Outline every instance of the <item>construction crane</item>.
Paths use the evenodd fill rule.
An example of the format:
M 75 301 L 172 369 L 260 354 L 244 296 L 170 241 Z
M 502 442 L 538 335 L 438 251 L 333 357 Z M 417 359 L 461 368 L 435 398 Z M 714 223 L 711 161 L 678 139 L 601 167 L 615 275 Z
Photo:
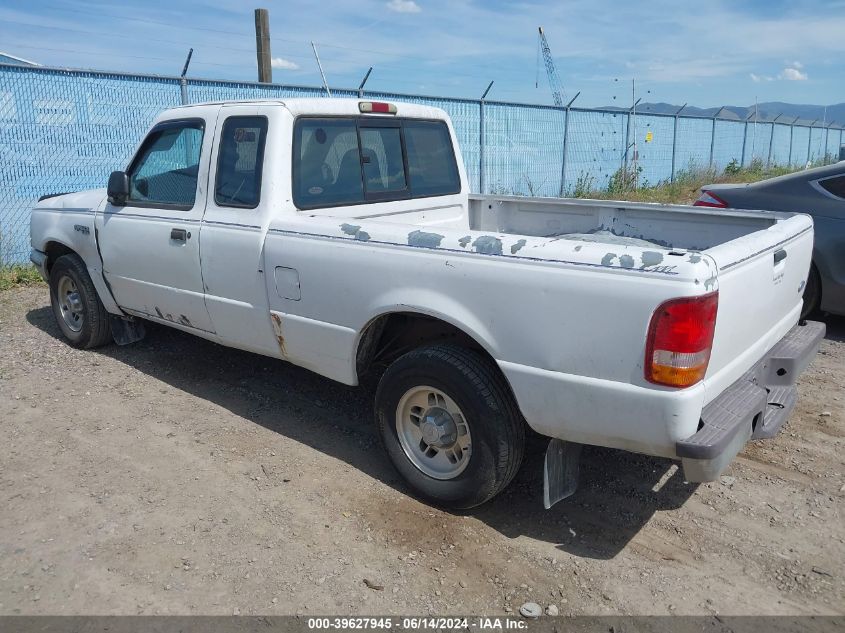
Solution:
M 550 48 L 546 38 L 542 27 L 539 28 L 537 71 L 538 76 L 534 86 L 538 88 L 539 78 L 539 55 L 542 53 L 548 79 L 554 102 L 556 106 L 564 106 L 563 98 L 564 94 L 563 85 L 553 60 Z

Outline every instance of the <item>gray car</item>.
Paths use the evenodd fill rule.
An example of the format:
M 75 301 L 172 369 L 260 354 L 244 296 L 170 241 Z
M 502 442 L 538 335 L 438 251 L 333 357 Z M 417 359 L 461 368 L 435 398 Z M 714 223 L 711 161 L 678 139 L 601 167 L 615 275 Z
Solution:
M 757 209 L 805 213 L 813 216 L 815 227 L 815 240 L 812 266 L 804 294 L 803 317 L 817 309 L 845 316 L 845 160 L 831 165 L 810 169 L 749 184 L 716 184 L 704 186 L 695 205 L 722 208 Z

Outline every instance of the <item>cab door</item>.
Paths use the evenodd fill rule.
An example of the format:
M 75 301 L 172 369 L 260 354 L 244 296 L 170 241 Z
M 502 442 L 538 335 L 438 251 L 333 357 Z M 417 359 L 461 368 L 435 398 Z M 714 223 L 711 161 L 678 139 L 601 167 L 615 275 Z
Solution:
M 212 333 L 213 326 L 205 305 L 200 253 L 200 225 L 205 205 L 211 141 L 207 128 L 213 130 L 214 118 L 194 117 L 158 123 L 150 131 L 127 170 L 129 193 L 125 205 L 117 206 L 107 202 L 97 218 L 98 243 L 102 254 L 104 275 L 118 304 L 127 312 L 162 322 L 170 322 L 183 328 Z
M 285 113 L 281 108 L 263 105 L 232 104 L 223 106 L 220 110 L 211 161 L 214 166 L 210 177 L 208 198 L 202 226 L 202 269 L 205 282 L 206 302 L 217 335 L 228 345 L 259 353 L 277 356 L 281 352 L 270 321 L 263 265 L 263 246 L 267 225 L 273 210 L 272 199 L 273 176 L 284 178 L 284 171 L 275 174 L 265 168 L 265 148 L 285 146 L 278 137 L 283 127 L 277 119 Z M 268 162 L 272 165 L 272 156 L 267 156 Z

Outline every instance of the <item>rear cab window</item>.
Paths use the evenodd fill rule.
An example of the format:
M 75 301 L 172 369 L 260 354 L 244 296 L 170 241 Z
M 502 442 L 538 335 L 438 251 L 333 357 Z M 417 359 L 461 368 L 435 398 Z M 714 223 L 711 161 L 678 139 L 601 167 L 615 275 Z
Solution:
M 301 209 L 309 209 L 455 194 L 460 192 L 461 184 L 450 134 L 444 121 L 351 117 L 299 117 L 294 125 L 293 167 L 293 191 L 295 205 Z

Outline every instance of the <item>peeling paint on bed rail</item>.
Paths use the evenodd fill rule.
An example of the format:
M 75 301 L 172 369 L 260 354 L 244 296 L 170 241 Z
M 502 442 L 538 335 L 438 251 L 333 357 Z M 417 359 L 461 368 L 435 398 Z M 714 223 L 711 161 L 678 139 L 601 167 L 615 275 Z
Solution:
M 476 252 L 491 255 L 500 255 L 503 253 L 502 246 L 502 240 L 498 237 L 486 235 L 481 235 L 473 242 L 473 246 Z
M 464 232 L 447 227 L 437 230 L 410 227 L 392 222 L 367 220 L 357 223 L 345 222 L 341 224 L 314 221 L 318 218 L 309 218 L 300 227 L 270 228 L 268 232 L 296 237 L 362 242 L 372 246 L 394 246 L 446 253 L 459 253 L 466 256 L 478 255 L 522 261 L 611 269 L 628 273 L 659 274 L 669 275 L 692 282 L 709 278 L 711 272 L 695 269 L 709 262 L 709 256 L 699 253 L 673 260 L 673 265 L 666 265 L 667 252 L 657 248 L 645 249 L 641 246 L 625 242 L 618 244 L 615 251 L 606 251 L 607 244 L 597 240 L 586 239 L 571 246 L 557 238 L 507 233 L 492 234 L 479 231 Z
M 360 225 L 353 225 L 345 223 L 340 225 L 341 230 L 346 234 L 352 236 L 359 241 L 368 241 L 371 239 L 369 234 L 361 229 Z
M 408 234 L 408 244 L 411 246 L 429 248 L 435 248 L 439 247 L 444 237 L 443 235 L 419 230 L 415 230 Z

